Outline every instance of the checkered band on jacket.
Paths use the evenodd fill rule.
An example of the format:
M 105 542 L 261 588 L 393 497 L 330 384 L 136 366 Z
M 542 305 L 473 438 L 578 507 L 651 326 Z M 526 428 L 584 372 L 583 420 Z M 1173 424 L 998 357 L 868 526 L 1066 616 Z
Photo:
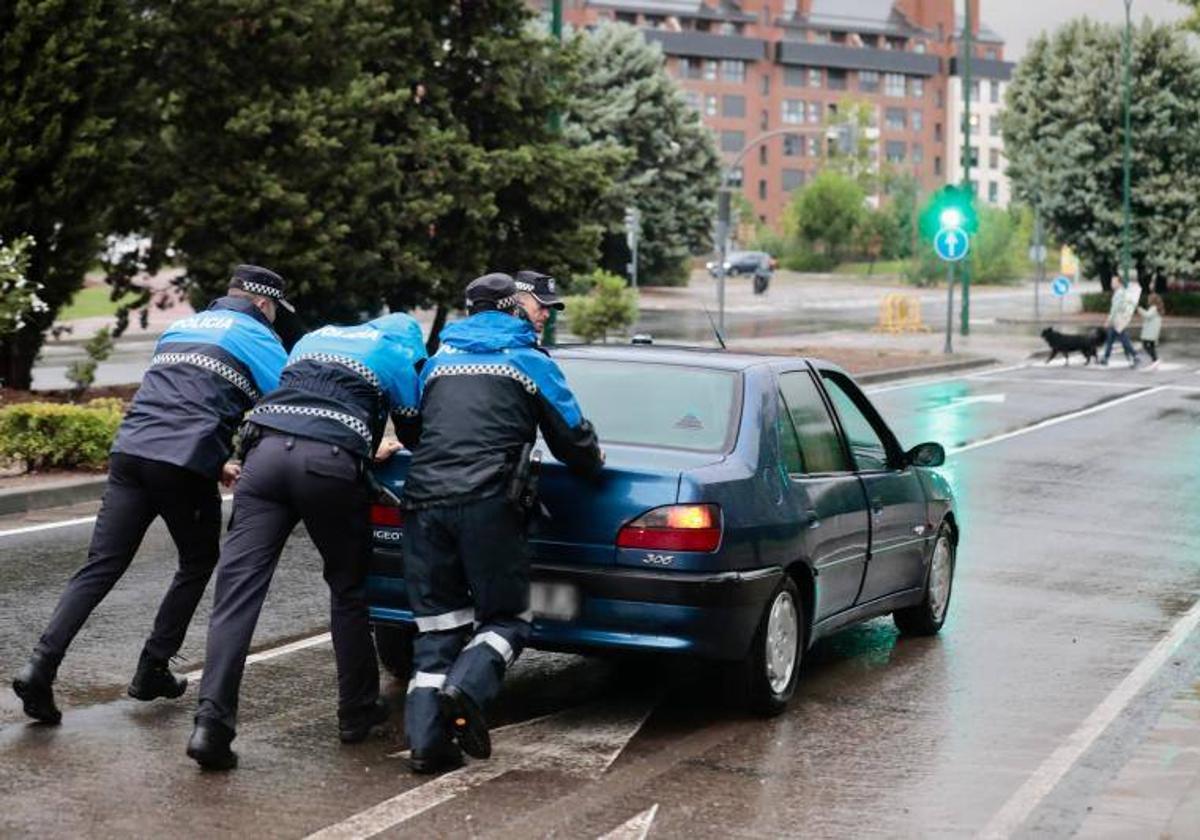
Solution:
M 363 438 L 370 446 L 372 442 L 371 430 L 363 421 L 351 415 L 323 408 L 280 404 L 265 404 L 257 407 L 251 412 L 250 417 L 261 414 L 268 413 L 285 414 L 330 419 L 341 423 Z
M 428 381 L 445 376 L 472 375 L 480 375 L 501 376 L 513 379 L 520 383 L 528 393 L 535 394 L 539 391 L 537 385 L 531 378 L 514 367 L 506 364 L 489 364 L 469 363 L 467 364 L 447 364 L 436 367 L 428 374 Z
M 288 363 L 289 367 L 302 361 L 313 361 L 321 363 L 336 364 L 346 368 L 357 374 L 379 391 L 383 391 L 383 386 L 375 372 L 359 360 L 346 356 L 321 352 L 299 354 Z
M 166 352 L 156 354 L 151 360 L 151 367 L 179 364 L 186 364 L 196 366 L 214 372 L 241 390 L 252 402 L 256 402 L 261 396 L 260 392 L 255 386 L 250 379 L 231 366 L 211 356 L 196 352 L 181 353 Z

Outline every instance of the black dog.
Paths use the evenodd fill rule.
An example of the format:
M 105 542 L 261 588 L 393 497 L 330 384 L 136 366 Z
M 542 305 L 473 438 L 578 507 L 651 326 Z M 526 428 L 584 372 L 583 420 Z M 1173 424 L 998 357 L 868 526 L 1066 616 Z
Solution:
M 1058 354 L 1063 354 L 1065 363 L 1069 365 L 1069 356 L 1071 352 L 1081 352 L 1085 357 L 1085 366 L 1097 357 L 1097 348 L 1104 342 L 1106 334 L 1104 329 L 1098 327 L 1090 330 L 1085 335 L 1077 335 L 1065 334 L 1048 327 L 1042 331 L 1041 335 L 1052 350 L 1046 361 L 1047 365 Z

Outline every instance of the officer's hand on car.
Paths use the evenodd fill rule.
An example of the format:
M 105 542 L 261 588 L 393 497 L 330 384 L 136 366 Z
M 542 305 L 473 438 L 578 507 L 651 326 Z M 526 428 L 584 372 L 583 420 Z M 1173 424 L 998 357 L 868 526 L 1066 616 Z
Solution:
M 226 488 L 232 487 L 240 477 L 241 473 L 241 468 L 240 464 L 228 463 L 222 467 L 220 482 Z
M 381 443 L 374 456 L 375 462 L 382 462 L 387 460 L 397 452 L 404 448 L 400 442 L 395 440 L 386 440 Z

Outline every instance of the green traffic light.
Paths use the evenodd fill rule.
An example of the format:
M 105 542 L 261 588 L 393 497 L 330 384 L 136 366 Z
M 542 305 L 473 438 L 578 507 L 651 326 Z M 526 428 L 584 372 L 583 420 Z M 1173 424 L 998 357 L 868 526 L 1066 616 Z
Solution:
M 958 186 L 945 186 L 931 196 L 920 217 L 920 229 L 923 237 L 930 242 L 941 229 L 959 229 L 970 235 L 978 230 L 978 220 L 971 192 Z

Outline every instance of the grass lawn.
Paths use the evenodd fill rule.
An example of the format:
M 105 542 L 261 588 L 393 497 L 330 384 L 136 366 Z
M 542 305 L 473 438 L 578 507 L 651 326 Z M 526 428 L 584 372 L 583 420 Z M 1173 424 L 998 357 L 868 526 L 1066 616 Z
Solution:
M 879 260 L 873 264 L 866 262 L 851 262 L 839 264 L 832 273 L 860 276 L 887 274 L 898 274 L 903 273 L 907 260 Z
M 110 290 L 106 285 L 97 287 L 86 287 L 77 292 L 70 303 L 60 311 L 57 320 L 64 321 L 93 317 L 111 315 L 115 313 L 120 303 L 109 300 Z M 133 299 L 134 295 L 127 295 L 125 300 Z

